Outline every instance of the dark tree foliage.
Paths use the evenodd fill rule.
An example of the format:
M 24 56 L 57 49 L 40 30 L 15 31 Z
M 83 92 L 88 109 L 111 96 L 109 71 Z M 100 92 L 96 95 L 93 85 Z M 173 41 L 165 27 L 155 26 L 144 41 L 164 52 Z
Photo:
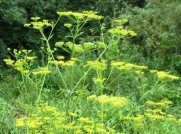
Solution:
M 40 43 L 39 34 L 32 30 L 23 27 L 23 24 L 29 21 L 31 16 L 39 16 L 43 18 L 43 19 L 56 20 L 57 16 L 55 11 L 69 11 L 67 10 L 73 11 L 94 10 L 105 16 L 113 16 L 115 17 L 119 15 L 119 12 L 125 3 L 129 3 L 136 6 L 140 6 L 141 3 L 142 5 L 143 0 L 103 0 L 105 1 L 99 0 L 88 0 L 90 1 L 84 0 L 50 0 L 46 1 L 42 0 L 1 0 L 0 3 L 0 56 L 4 58 L 6 54 L 6 49 L 7 47 L 14 48 L 32 48 L 30 49 L 37 47 Z M 55 31 L 55 35 L 60 32 L 59 28 L 58 27 Z M 65 33 L 67 31 L 61 31 L 61 33 Z M 63 38 L 58 36 L 54 38 Z

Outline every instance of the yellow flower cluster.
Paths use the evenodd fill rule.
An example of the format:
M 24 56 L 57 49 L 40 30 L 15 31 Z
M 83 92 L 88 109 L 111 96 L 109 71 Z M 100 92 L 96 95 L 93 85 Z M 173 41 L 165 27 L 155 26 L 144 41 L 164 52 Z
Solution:
M 178 123 L 178 121 L 175 116 L 174 116 L 170 114 L 165 113 L 161 108 L 156 108 L 154 109 L 147 109 L 145 113 L 144 114 L 145 118 L 146 118 L 152 121 L 158 120 L 163 121 L 171 122 Z
M 49 22 L 48 20 L 44 20 L 40 21 L 41 18 L 39 17 L 31 17 L 31 21 L 32 20 L 34 21 L 29 23 L 24 24 L 24 27 L 31 27 L 32 25 L 32 28 L 40 30 L 42 30 L 46 27 L 52 26 L 53 24 L 53 22 Z
M 105 78 L 99 77 L 95 78 L 93 78 L 94 83 L 100 85 L 102 85 L 105 80 Z
M 146 102 L 147 105 L 153 109 L 148 108 L 150 109 L 147 109 L 144 115 L 151 120 L 162 120 L 171 121 L 175 120 L 176 122 L 176 119 L 173 115 L 165 113 L 162 109 L 168 108 L 169 104 L 170 105 L 174 103 L 168 100 L 163 100 L 156 102 L 150 100 Z
M 62 60 L 65 58 L 62 56 L 58 56 L 57 59 L 59 60 L 54 60 L 49 62 L 50 64 L 64 67 L 71 67 L 75 65 L 76 61 L 78 61 L 78 59 L 76 58 L 71 58 L 70 60 L 66 61 Z
M 16 127 L 24 129 L 26 126 L 26 129 L 29 129 L 29 132 L 32 133 L 36 132 L 37 133 L 48 133 L 52 134 L 59 133 L 76 133 L 74 134 L 86 133 L 95 134 L 93 133 L 115 134 L 119 134 L 117 131 L 112 128 L 108 127 L 100 121 L 99 123 L 99 121 L 89 117 L 82 117 L 77 114 L 78 113 L 69 112 L 68 115 L 63 112 L 59 112 L 58 109 L 52 106 L 50 106 L 46 104 L 42 104 L 42 105 L 37 107 L 37 105 L 34 109 L 35 112 L 31 113 L 30 113 L 28 117 L 24 117 L 18 118 L 16 120 Z
M 34 56 L 27 56 L 26 59 L 30 61 L 33 61 L 38 57 Z
M 28 65 L 29 64 L 25 61 L 27 60 L 22 59 L 18 59 L 14 64 L 13 66 L 12 64 L 12 67 L 21 73 L 26 74 L 30 72 Z
M 152 112 L 148 112 L 144 113 L 145 116 L 146 117 L 151 120 L 164 120 L 165 119 L 164 115 L 162 115 L 159 113 L 154 113 L 156 112 L 150 113 Z
M 12 66 L 15 62 L 14 60 L 10 59 L 4 59 L 4 62 L 8 65 Z
M 140 75 L 144 74 L 144 70 L 146 70 L 149 68 L 146 66 L 142 66 L 130 63 L 123 62 L 119 61 L 112 61 L 111 64 L 112 67 L 115 68 L 119 69 L 121 71 L 126 71 L 133 70 L 136 74 Z M 157 75 L 159 80 L 166 80 L 164 79 L 172 80 L 176 80 L 180 79 L 180 77 L 172 75 L 167 72 L 155 70 L 150 70 L 150 73 L 153 73 Z
M 36 21 L 40 20 L 42 18 L 38 17 L 31 17 L 31 20 Z
M 107 46 L 104 42 L 97 42 L 97 48 L 101 48 L 105 49 Z
M 167 107 L 167 106 L 172 104 L 172 102 L 168 100 L 162 100 L 158 102 L 150 101 L 150 100 L 146 102 L 147 105 L 155 107 Z
M 70 23 L 65 23 L 64 26 L 68 28 L 71 28 L 72 26 L 72 24 Z
M 13 53 L 16 58 L 16 60 L 8 59 L 4 59 L 4 62 L 8 65 L 12 67 L 16 70 L 24 74 L 30 73 L 30 64 L 32 64 L 37 57 L 35 56 L 27 56 L 33 51 L 31 50 L 25 50 L 25 49 L 17 51 L 19 50 L 15 49 L 14 48 Z
M 137 33 L 133 32 L 135 31 L 125 29 L 118 27 L 116 28 L 112 28 L 108 30 L 109 33 L 122 36 L 132 36 L 132 37 L 137 35 Z
M 83 45 L 78 44 L 80 45 L 76 44 L 75 44 L 71 42 L 68 42 L 64 45 L 66 46 L 72 51 L 78 53 L 83 53 L 84 51 L 83 47 L 81 46 Z
M 112 107 L 119 108 L 125 106 L 127 103 L 127 98 L 123 97 L 109 96 L 105 95 L 97 96 L 94 95 L 87 97 L 88 102 L 89 101 L 93 101 L 97 102 L 102 105 L 107 105 Z
M 114 35 L 123 36 L 129 36 L 133 37 L 137 35 L 137 33 L 131 30 L 124 29 L 123 25 L 128 22 L 128 19 L 116 19 L 114 20 L 115 24 L 112 25 L 116 25 L 114 27 L 108 30 L 108 32 Z
M 151 73 L 156 73 L 156 74 L 158 77 L 158 79 L 163 80 L 167 79 L 172 80 L 176 80 L 180 79 L 178 76 L 170 75 L 168 72 L 155 70 L 150 70 Z
M 94 43 L 90 42 L 85 42 L 84 44 L 83 42 L 83 48 L 86 50 L 84 51 L 88 51 L 91 50 L 96 49 L 96 45 Z
M 40 67 L 38 68 L 31 73 L 34 75 L 43 75 L 51 73 L 51 71 L 47 68 L 49 67 Z
M 80 122 L 85 123 L 90 123 L 90 124 L 94 123 L 94 120 L 90 119 L 92 118 L 84 117 L 80 117 L 79 120 Z
M 107 69 L 107 65 L 106 60 L 101 60 L 103 61 L 87 61 L 86 67 L 91 67 L 89 68 L 93 69 L 97 71 L 103 71 Z
M 128 19 L 116 19 L 113 21 L 119 25 L 122 25 L 128 22 Z
M 92 50 L 100 49 L 104 49 L 108 46 L 103 42 L 98 42 L 94 43 L 90 42 L 85 42 L 82 44 L 75 44 L 71 42 L 66 42 L 58 41 L 60 42 L 56 42 L 55 45 L 57 48 L 60 48 L 64 45 L 70 49 L 68 50 L 70 50 L 76 53 L 90 52 Z
M 56 42 L 55 45 L 57 47 L 61 48 L 65 43 L 66 42 L 58 41 L 60 42 Z
M 30 128 L 35 128 L 41 125 L 40 118 L 38 117 L 34 117 L 36 118 L 20 118 L 16 120 L 16 126 L 18 127 L 22 127 L 26 126 Z
M 147 66 L 143 66 L 130 63 L 123 62 L 117 61 L 112 61 L 111 64 L 112 67 L 115 68 L 119 69 L 121 71 L 126 71 L 133 70 L 136 74 L 140 75 L 144 73 L 144 69 L 145 70 L 149 68 Z
M 134 125 L 136 126 L 137 125 L 143 125 L 141 126 L 146 127 L 145 125 L 150 123 L 154 123 L 154 122 L 158 123 L 158 121 L 163 123 L 168 122 L 166 123 L 171 123 L 180 124 L 180 119 L 177 119 L 174 115 L 170 114 L 169 114 L 165 112 L 164 111 L 162 106 L 169 105 L 173 103 L 170 101 L 162 101 L 158 102 L 148 101 L 145 103 L 150 105 L 148 106 L 152 106 L 147 108 L 146 109 L 143 114 L 139 114 L 135 116 L 127 116 L 123 118 L 124 121 L 128 121 Z M 157 106 L 155 107 L 153 109 L 153 106 Z
M 139 114 L 134 117 L 127 116 L 122 119 L 132 121 L 136 122 L 140 122 L 144 120 L 144 115 L 141 115 Z
M 101 16 L 97 15 L 97 12 L 90 11 L 76 12 L 68 11 L 66 12 L 58 12 L 56 13 L 60 16 L 73 17 L 74 17 L 79 20 L 87 19 L 90 20 L 99 20 L 103 18 L 103 16 Z

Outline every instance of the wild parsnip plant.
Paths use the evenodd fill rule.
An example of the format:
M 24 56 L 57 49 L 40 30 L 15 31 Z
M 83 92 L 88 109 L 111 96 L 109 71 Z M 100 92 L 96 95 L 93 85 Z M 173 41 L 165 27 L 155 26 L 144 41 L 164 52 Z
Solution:
M 111 28 L 107 30 L 101 22 L 103 17 L 92 11 L 75 12 L 70 11 L 66 12 L 57 12 L 59 17 L 55 23 L 48 20 L 43 20 L 39 17 L 32 17 L 30 23 L 24 24 L 25 27 L 34 29 L 39 31 L 43 43 L 39 47 L 42 57 L 38 57 L 32 50 L 9 50 L 15 59 L 4 59 L 7 65 L 19 72 L 23 83 L 23 87 L 19 91 L 23 98 L 19 100 L 25 108 L 24 113 L 15 115 L 15 119 L 12 125 L 13 133 L 42 134 L 56 134 L 63 133 L 72 134 L 76 133 L 79 134 L 84 133 L 97 134 L 144 133 L 142 134 L 155 133 L 179 133 L 181 130 L 181 117 L 170 113 L 170 105 L 176 103 L 164 98 L 154 98 L 153 96 L 159 93 L 157 89 L 162 86 L 167 86 L 171 83 L 180 81 L 180 77 L 171 74 L 167 72 L 150 69 L 148 66 L 131 63 L 120 58 L 119 46 L 124 38 L 131 38 L 137 35 L 137 33 L 122 26 L 129 21 L 126 19 L 118 19 L 114 20 Z M 83 36 L 83 29 L 87 23 L 91 23 L 91 21 L 97 21 L 100 25 L 100 34 L 99 39 L 92 42 L 79 42 L 80 36 Z M 63 24 L 69 31 L 66 40 L 58 41 L 54 44 L 49 43 L 53 37 L 53 32 L 59 21 L 62 17 L 68 18 L 68 22 Z M 60 49 L 70 53 L 70 58 L 66 60 L 65 55 L 57 54 Z M 50 32 L 45 32 L 45 28 L 49 28 Z

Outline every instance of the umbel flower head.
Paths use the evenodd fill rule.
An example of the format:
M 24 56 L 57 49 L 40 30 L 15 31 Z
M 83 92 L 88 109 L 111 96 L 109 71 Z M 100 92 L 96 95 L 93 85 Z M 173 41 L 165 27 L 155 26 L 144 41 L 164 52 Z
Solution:
M 125 106 L 127 103 L 127 98 L 123 97 L 112 96 L 102 95 L 98 96 L 94 95 L 92 95 L 88 97 L 87 98 L 88 101 L 93 101 L 97 102 L 101 105 L 108 105 L 113 107 L 118 108 Z
M 102 85 L 105 80 L 105 78 L 99 77 L 95 78 L 93 78 L 93 81 L 95 84 Z
M 124 29 L 119 27 L 115 27 L 117 28 L 112 28 L 108 30 L 108 32 L 115 35 L 126 36 L 131 36 L 132 37 L 137 35 L 137 33 L 131 30 Z
M 128 22 L 128 19 L 117 19 L 115 20 L 114 21 L 114 27 L 108 30 L 108 32 L 114 35 L 123 36 L 124 37 L 125 36 L 129 36 L 133 37 L 137 35 L 137 33 L 131 30 L 129 30 L 125 29 L 123 25 Z
M 66 12 L 58 12 L 56 13 L 60 16 L 71 17 L 73 17 L 79 20 L 85 20 L 83 19 L 92 20 L 99 20 L 103 18 L 103 16 L 97 15 L 97 12 L 90 11 L 76 12 L 68 11 Z
M 71 28 L 72 26 L 72 24 L 70 23 L 65 23 L 64 26 L 68 28 Z
M 43 21 L 39 20 L 42 18 L 38 17 L 31 17 L 32 22 L 24 24 L 24 27 L 31 27 L 35 29 L 42 30 L 46 27 L 48 27 L 53 26 L 53 22 L 49 22 L 48 20 L 41 20 Z
M 163 100 L 156 102 L 150 100 L 146 102 L 147 105 L 157 107 L 167 107 L 167 106 L 172 104 L 174 102 L 172 102 L 168 100 Z
M 103 71 L 107 69 L 107 63 L 106 62 L 108 61 L 105 60 L 101 60 L 103 61 L 87 61 L 87 62 L 86 66 L 90 67 L 90 68 L 95 70 L 98 71 Z
M 177 80 L 181 79 L 177 76 L 169 74 L 168 72 L 155 70 L 150 70 L 150 73 L 155 73 L 157 76 L 159 80 L 166 80 L 164 79 L 173 80 Z
M 50 64 L 59 66 L 64 67 L 71 67 L 75 65 L 78 60 L 78 59 L 73 57 L 69 60 L 68 61 L 64 61 L 64 58 L 66 57 L 62 56 L 57 56 L 57 60 L 54 60 L 49 62 Z
M 47 68 L 49 67 L 38 67 L 40 68 L 36 69 L 36 71 L 33 71 L 32 74 L 35 75 L 42 75 L 49 74 L 51 71 Z

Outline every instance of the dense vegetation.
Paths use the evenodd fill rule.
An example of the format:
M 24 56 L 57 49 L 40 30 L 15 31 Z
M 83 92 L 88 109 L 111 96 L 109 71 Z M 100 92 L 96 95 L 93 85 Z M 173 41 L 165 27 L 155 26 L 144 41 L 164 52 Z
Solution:
M 0 133 L 5 134 L 57 134 L 61 133 L 70 134 L 82 134 L 86 133 L 95 134 L 150 134 L 154 133 L 167 134 L 181 134 L 181 83 L 180 79 L 181 71 L 181 16 L 181 4 L 179 0 L 103 0 L 88 0 L 90 1 L 82 0 L 76 1 L 62 0 L 58 1 L 54 0 L 45 1 L 41 0 L 22 0 L 14 1 L 0 0 L 0 7 L 0 96 Z

